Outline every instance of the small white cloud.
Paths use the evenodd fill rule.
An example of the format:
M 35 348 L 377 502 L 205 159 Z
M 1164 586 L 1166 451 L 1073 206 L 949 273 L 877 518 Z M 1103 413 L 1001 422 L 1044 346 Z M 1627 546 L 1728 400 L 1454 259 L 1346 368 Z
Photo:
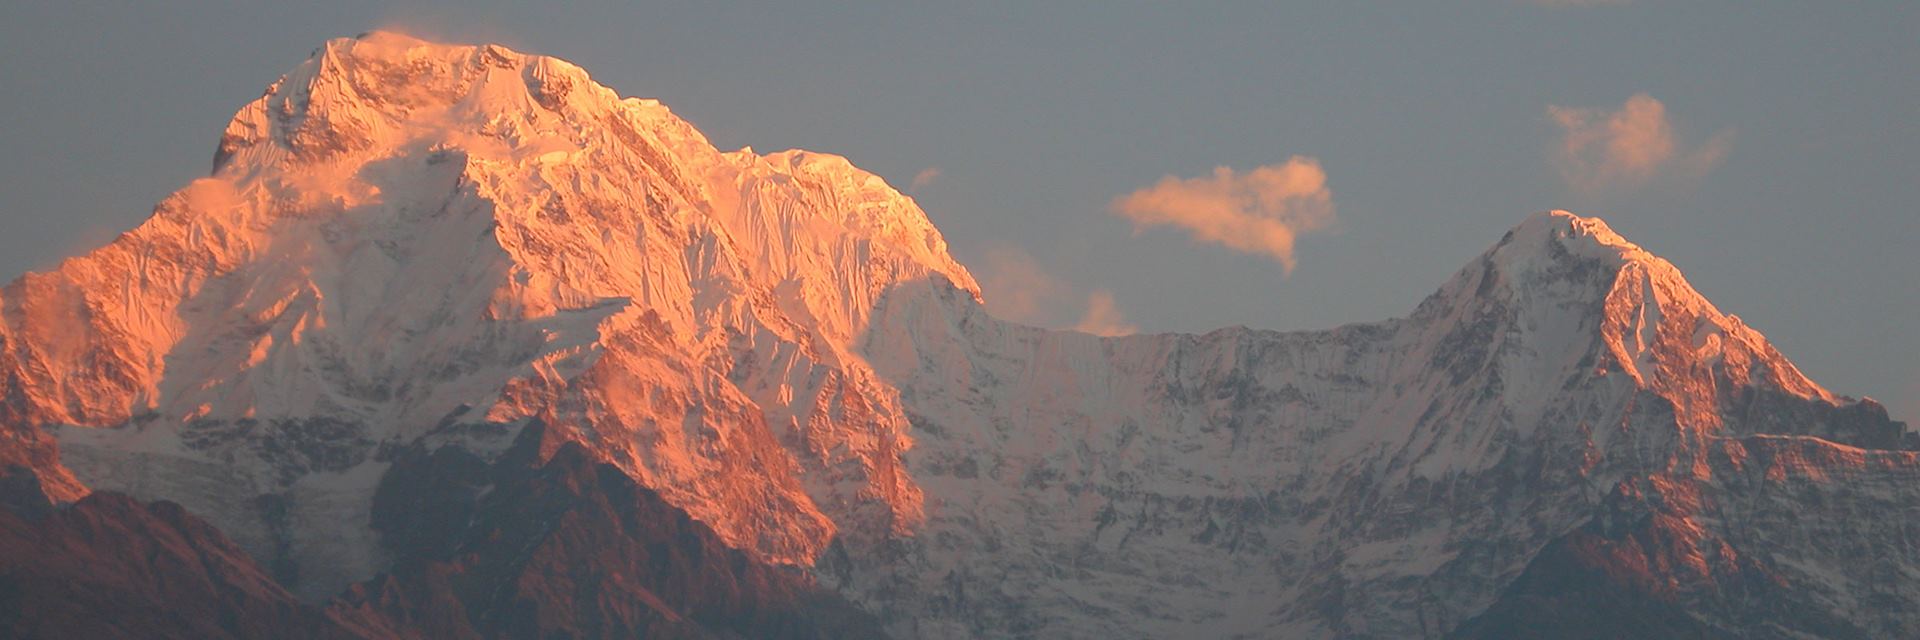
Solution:
M 1694 179 L 1708 173 L 1723 160 L 1732 143 L 1732 130 L 1724 130 L 1697 147 L 1681 150 L 1664 104 L 1644 93 L 1631 96 L 1618 110 L 1548 106 L 1548 115 L 1563 132 L 1554 156 L 1555 165 L 1567 183 L 1575 190 L 1588 193 L 1636 189 L 1662 174 Z
M 942 171 L 936 167 L 930 167 L 920 171 L 911 179 L 908 190 L 910 192 L 916 191 L 935 182 L 942 175 Z
M 1128 322 L 1115 304 L 1113 296 L 1109 290 L 1097 289 L 1088 295 L 1086 312 L 1075 326 L 1074 330 L 1106 337 L 1129 335 L 1138 332 L 1138 327 Z
M 1056 327 L 1074 323 L 1072 329 L 1104 336 L 1126 335 L 1137 332 L 1137 327 L 1129 323 L 1116 304 L 1110 290 L 1096 289 L 1084 297 L 1084 306 L 1079 302 L 1082 298 L 1069 283 L 1053 275 L 1028 253 L 1016 247 L 1004 245 L 988 249 L 981 283 L 986 306 L 996 317 L 1031 325 Z
M 1283 164 L 1260 166 L 1241 174 L 1228 167 L 1217 167 L 1212 175 L 1186 179 L 1167 175 L 1154 185 L 1113 200 L 1109 210 L 1134 222 L 1136 231 L 1155 226 L 1172 226 L 1187 230 L 1195 241 L 1216 244 L 1238 251 L 1266 256 L 1278 261 L 1288 273 L 1296 264 L 1294 247 L 1298 235 L 1330 226 L 1334 220 L 1334 208 L 1325 173 L 1315 158 L 1296 155 Z
M 1050 318 L 1045 307 L 1047 302 L 1058 298 L 1066 288 L 1065 284 L 1046 271 L 1032 256 L 1016 247 L 1002 244 L 988 249 L 980 279 L 985 304 L 993 314 L 1004 319 L 1031 324 L 1045 324 Z

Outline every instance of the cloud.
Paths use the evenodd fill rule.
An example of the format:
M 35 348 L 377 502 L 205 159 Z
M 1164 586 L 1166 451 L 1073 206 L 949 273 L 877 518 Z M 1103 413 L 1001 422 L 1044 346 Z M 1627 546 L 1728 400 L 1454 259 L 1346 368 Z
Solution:
M 1216 244 L 1241 252 L 1266 256 L 1279 262 L 1289 274 L 1296 264 L 1294 252 L 1297 235 L 1327 227 L 1334 222 L 1334 208 L 1325 173 L 1315 158 L 1295 156 L 1282 164 L 1260 166 L 1241 174 L 1228 167 L 1217 167 L 1212 175 L 1186 179 L 1168 175 L 1154 185 L 1113 200 L 1110 212 L 1134 221 L 1136 233 L 1148 227 L 1169 226 L 1186 229 L 1195 241 Z
M 1554 156 L 1554 163 L 1565 181 L 1575 190 L 1589 193 L 1640 188 L 1656 176 L 1669 175 L 1685 178 L 1699 178 L 1721 163 L 1731 146 L 1733 132 L 1725 129 L 1693 149 L 1681 150 L 1664 104 L 1643 92 L 1630 97 L 1618 110 L 1548 106 L 1548 115 L 1563 132 Z
M 936 167 L 930 167 L 920 171 L 911 179 L 908 190 L 910 192 L 916 191 L 935 182 L 942 175 L 942 171 Z
M 1003 245 L 990 248 L 987 253 L 981 282 L 987 309 L 997 317 L 1030 325 L 1057 327 L 1073 322 L 1072 329 L 1104 336 L 1117 336 L 1137 332 L 1137 327 L 1129 323 L 1117 306 L 1111 291 L 1098 288 L 1083 297 L 1068 283 L 1050 273 L 1028 253 L 1016 247 Z
M 1138 327 L 1126 321 L 1125 316 L 1116 308 L 1113 296 L 1110 291 L 1103 289 L 1096 289 L 1088 295 L 1086 313 L 1074 327 L 1074 330 L 1101 336 L 1118 336 L 1138 333 Z
M 1042 324 L 1046 319 L 1043 307 L 1048 300 L 1055 298 L 1066 289 L 1065 284 L 1046 271 L 1032 256 L 1016 247 L 1002 245 L 989 248 L 985 257 L 985 268 L 981 274 L 980 281 L 986 305 L 993 314 L 1004 319 L 1031 324 Z

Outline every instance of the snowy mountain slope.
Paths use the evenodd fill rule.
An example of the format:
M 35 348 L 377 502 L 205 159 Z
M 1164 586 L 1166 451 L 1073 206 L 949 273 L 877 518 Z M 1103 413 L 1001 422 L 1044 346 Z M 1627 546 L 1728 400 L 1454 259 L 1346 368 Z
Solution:
M 871 336 L 865 347 L 883 375 L 898 382 L 918 433 L 908 466 L 929 497 L 930 520 L 906 563 L 852 564 L 847 581 L 871 588 L 876 606 L 919 621 L 910 635 L 994 635 L 1031 630 L 1074 635 L 1436 636 L 1487 606 L 1537 549 L 1587 520 L 1616 483 L 1645 472 L 1712 478 L 1711 455 L 1724 436 L 1749 433 L 1810 434 L 1861 446 L 1900 447 L 1904 430 L 1873 403 L 1840 399 L 1809 381 L 1752 330 L 1700 298 L 1670 264 L 1621 239 L 1598 221 L 1558 212 L 1533 216 L 1426 300 L 1409 319 L 1298 334 L 1229 329 L 1202 336 L 1158 335 L 1104 339 L 993 322 L 956 294 L 943 303 L 912 295 L 885 307 L 876 323 L 901 329 Z
M 1711 476 L 1665 473 L 1630 478 L 1616 485 L 1593 520 L 1543 549 L 1493 606 L 1458 629 L 1460 637 L 1493 638 L 1535 636 L 1555 630 L 1578 629 L 1588 637 L 1865 638 L 1915 636 L 1920 625 L 1909 613 L 1920 600 L 1914 578 L 1920 575 L 1920 547 L 1912 544 L 1911 524 L 1920 510 L 1920 475 L 1911 451 L 1864 450 L 1810 437 L 1748 436 L 1715 440 L 1709 455 Z
M 91 485 L 174 499 L 214 520 L 242 544 L 297 572 L 302 593 L 324 595 L 379 568 L 372 532 L 335 524 L 364 522 L 367 498 L 385 466 L 381 451 L 424 437 L 498 449 L 512 429 L 464 428 L 541 419 L 580 438 L 719 530 L 730 542 L 776 561 L 805 563 L 847 522 L 900 532 L 921 517 L 918 489 L 893 469 L 908 425 L 883 388 L 843 346 L 862 330 L 874 296 L 896 281 L 936 275 L 971 290 L 975 285 L 913 202 L 837 157 L 799 152 L 722 154 L 657 102 L 619 98 L 568 63 L 492 47 L 447 46 L 381 33 L 329 43 L 236 116 L 220 145 L 215 172 L 160 204 L 151 220 L 100 250 L 15 282 L 0 297 L 11 313 L 1 335 L 12 381 L 9 423 L 82 426 L 61 430 L 67 463 Z M 751 376 L 734 363 L 739 352 L 761 367 Z M 784 404 L 772 413 L 755 404 L 771 398 Z
M 618 96 L 569 63 L 491 46 L 451 46 L 377 32 L 331 42 L 236 115 L 219 144 L 213 173 L 163 202 L 149 221 L 103 248 L 0 289 L 0 424 L 12 439 L 0 461 L 22 460 L 66 498 L 92 487 L 176 501 L 217 525 L 304 599 L 319 601 L 389 568 L 398 552 L 374 529 L 374 497 L 403 451 L 449 446 L 492 460 L 534 422 L 616 467 L 760 562 L 805 566 L 908 637 L 1043 636 L 1440 637 L 1496 604 L 1539 551 L 1595 520 L 1621 486 L 1656 476 L 1709 484 L 1724 476 L 1726 443 L 1764 436 L 1862 450 L 1912 449 L 1909 436 L 1874 403 L 1837 396 L 1808 380 L 1741 320 L 1718 312 L 1672 267 L 1591 220 L 1556 211 L 1530 217 L 1403 319 L 1311 332 L 1224 331 L 1107 338 L 1021 326 L 985 314 L 979 289 L 914 202 L 839 157 L 803 152 L 720 152 L 658 102 Z M 1783 560 L 1821 558 L 1802 536 L 1748 538 Z M 1912 469 L 1906 454 L 1883 453 L 1862 473 L 1894 484 Z M 1834 612 L 1867 587 L 1842 580 L 1820 583 Z M 41 430 L 58 435 L 61 466 Z M 1856 476 L 1806 474 L 1814 483 Z M 1810 568 L 1793 580 L 1827 580 Z

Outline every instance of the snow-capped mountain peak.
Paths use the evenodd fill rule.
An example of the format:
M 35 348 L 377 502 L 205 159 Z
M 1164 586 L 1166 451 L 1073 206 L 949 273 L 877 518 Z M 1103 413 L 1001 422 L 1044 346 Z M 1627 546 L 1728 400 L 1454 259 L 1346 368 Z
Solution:
M 214 172 L 165 200 L 147 222 L 101 249 L 13 283 L 0 296 L 11 312 L 3 329 L 9 423 L 119 428 L 62 430 L 70 462 L 93 486 L 136 486 L 204 510 L 254 549 L 276 533 L 245 506 L 244 496 L 289 491 L 368 493 L 380 470 L 379 448 L 430 436 L 499 449 L 507 440 L 456 429 L 467 423 L 514 425 L 536 419 L 584 441 L 710 523 L 730 542 L 784 562 L 805 562 L 823 548 L 837 527 L 823 512 L 880 507 L 875 532 L 908 526 L 921 510 L 916 487 L 893 467 L 909 440 L 905 416 L 851 348 L 879 298 L 896 288 L 940 281 L 978 298 L 978 287 L 913 201 L 839 157 L 805 152 L 722 153 L 656 101 L 618 97 L 569 63 L 492 46 L 441 45 L 387 32 L 331 41 L 236 115 L 221 143 Z M 219 489 L 166 469 L 223 467 Z M 321 563 L 345 572 L 327 585 L 370 571 L 370 558 Z M 297 501 L 317 509 L 294 517 L 333 518 L 325 499 Z M 324 487 L 300 487 L 317 474 L 339 475 Z M 805 475 L 796 466 L 835 470 Z
M 1535 355 L 1553 351 L 1590 362 L 1603 371 L 1614 366 L 1640 386 L 1687 398 L 1682 404 L 1689 423 L 1702 430 L 1715 430 L 1725 400 L 1712 394 L 1756 382 L 1801 399 L 1833 403 L 1841 399 L 1808 379 L 1757 332 L 1736 317 L 1725 314 L 1698 292 L 1674 265 L 1618 235 L 1600 219 L 1581 217 L 1562 210 L 1532 215 L 1508 233 L 1476 264 L 1463 269 L 1414 315 L 1433 314 L 1428 308 L 1519 314 L 1509 320 L 1547 342 L 1530 346 Z M 1508 383 L 1538 377 L 1517 371 Z M 1539 395 L 1525 390 L 1513 395 L 1527 399 Z M 1588 353 L 1589 345 L 1599 345 L 1601 353 Z M 1463 299 L 1479 302 L 1462 306 Z
M 1750 449 L 1830 457 L 1912 444 L 1874 403 L 1835 396 L 1808 380 L 1755 331 L 1710 305 L 1674 268 L 1594 220 L 1559 211 L 1532 215 L 1403 318 L 1300 333 L 1244 329 L 1107 338 L 1021 326 L 986 314 L 979 288 L 914 201 L 837 155 L 720 150 L 657 101 L 620 97 L 571 64 L 495 46 L 449 45 L 375 32 L 330 42 L 233 117 L 209 175 L 167 198 L 144 224 L 102 248 L 0 289 L 1 462 L 28 464 L 59 498 L 97 487 L 175 501 L 217 525 L 303 597 L 320 600 L 389 568 L 388 539 L 374 527 L 374 495 L 410 479 L 393 465 L 447 447 L 485 463 L 529 432 L 544 455 L 571 441 L 575 455 L 609 464 L 756 560 L 804 567 L 908 636 L 1440 636 L 1487 609 L 1539 549 L 1590 521 L 1621 485 L 1721 482 L 1743 438 L 1773 438 Z M 1909 473 L 1913 460 L 1888 453 L 1858 473 Z M 1780 570 L 1836 591 L 1853 585 Z

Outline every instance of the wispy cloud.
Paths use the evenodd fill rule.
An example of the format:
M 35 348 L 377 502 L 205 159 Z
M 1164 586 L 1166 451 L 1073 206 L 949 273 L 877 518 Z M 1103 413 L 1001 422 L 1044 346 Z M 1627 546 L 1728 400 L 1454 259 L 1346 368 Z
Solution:
M 1568 184 L 1576 190 L 1588 193 L 1637 189 L 1657 176 L 1668 175 L 1685 178 L 1698 178 L 1719 165 L 1729 150 L 1732 142 L 1732 130 L 1724 130 L 1698 146 L 1688 149 L 1681 149 L 1664 104 L 1642 92 L 1631 97 L 1618 109 L 1548 106 L 1548 115 L 1563 133 L 1555 152 L 1555 165 Z
M 1102 336 L 1112 336 L 1129 335 L 1138 332 L 1138 327 L 1128 322 L 1116 306 L 1111 292 L 1104 289 L 1096 289 L 1088 295 L 1086 312 L 1075 326 L 1075 330 Z
M 1055 327 L 1073 323 L 1072 329 L 1104 336 L 1134 334 L 1139 329 L 1127 321 L 1123 312 L 1119 309 L 1111 292 L 1105 289 L 1095 289 L 1083 296 L 1070 284 L 1052 274 L 1028 253 L 1013 246 L 1003 245 L 988 249 L 981 283 L 987 307 L 996 317 L 1032 325 Z
M 1066 286 L 1049 273 L 1028 253 L 1010 245 L 1000 245 L 989 248 L 985 256 L 985 267 L 978 275 L 988 310 L 1003 319 L 1032 324 L 1043 324 L 1049 319 L 1043 308 L 1045 302 L 1058 296 Z
M 936 167 L 929 167 L 918 172 L 911 180 L 908 189 L 909 192 L 916 191 L 933 183 L 941 177 L 942 171 Z
M 1287 273 L 1295 267 L 1295 239 L 1303 233 L 1325 228 L 1334 222 L 1334 207 L 1325 174 L 1317 159 L 1298 155 L 1281 164 L 1260 166 L 1243 173 L 1219 166 L 1210 176 L 1191 178 L 1166 176 L 1154 185 L 1113 200 L 1109 210 L 1134 222 L 1136 232 L 1155 226 L 1169 226 L 1184 229 L 1198 242 L 1216 244 L 1238 251 L 1266 256 L 1279 262 Z

